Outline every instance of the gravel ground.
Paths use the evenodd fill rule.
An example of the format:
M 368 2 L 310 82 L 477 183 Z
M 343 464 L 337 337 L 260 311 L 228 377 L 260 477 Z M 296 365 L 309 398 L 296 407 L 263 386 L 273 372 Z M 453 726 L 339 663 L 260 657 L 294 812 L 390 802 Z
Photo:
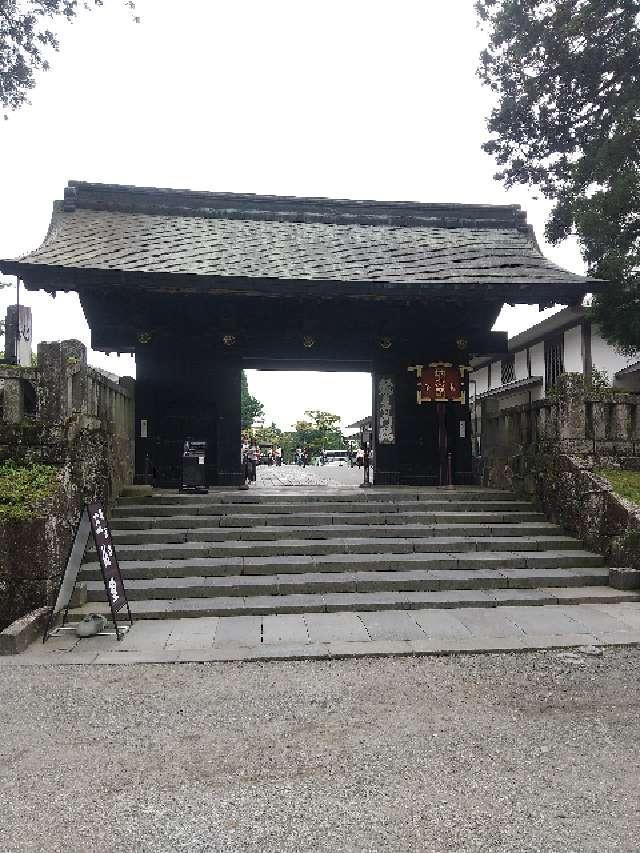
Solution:
M 305 851 L 540 851 L 546 853 L 636 851 L 640 848 L 639 751 L 640 652 L 607 649 L 602 657 L 568 653 L 369 659 L 347 661 L 155 666 L 72 667 L 0 667 L 0 851 L 11 851 Z

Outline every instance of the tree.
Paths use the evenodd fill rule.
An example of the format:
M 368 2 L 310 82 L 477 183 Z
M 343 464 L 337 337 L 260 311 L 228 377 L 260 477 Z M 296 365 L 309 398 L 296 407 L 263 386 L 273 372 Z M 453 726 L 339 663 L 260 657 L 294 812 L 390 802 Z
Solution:
M 85 0 L 81 3 L 77 0 L 0 0 L 0 103 L 6 120 L 8 111 L 17 109 L 28 102 L 28 92 L 35 86 L 35 72 L 50 68 L 46 52 L 59 49 L 59 39 L 49 23 L 58 17 L 71 21 L 76 17 L 80 8 L 88 9 L 103 5 L 103 0 Z M 136 8 L 133 0 L 122 0 L 132 12 Z M 134 15 L 134 20 L 139 23 L 139 18 Z
M 246 374 L 243 369 L 241 372 L 241 428 L 244 430 L 251 427 L 255 419 L 261 417 L 264 413 L 264 405 L 249 393 Z
M 594 298 L 592 314 L 607 340 L 629 353 L 640 348 L 640 32 L 639 28 L 640 0 L 477 0 L 476 7 L 482 24 L 489 33 L 488 45 L 481 55 L 479 76 L 499 97 L 487 124 L 491 137 L 482 147 L 495 157 L 501 169 L 495 177 L 509 187 L 520 184 L 538 187 L 544 196 L 554 202 L 545 235 L 554 244 L 573 234 L 577 234 L 590 275 L 610 281 L 610 285 Z
M 327 412 L 316 410 L 304 411 L 309 420 L 301 420 L 296 423 L 296 428 L 293 436 L 296 446 L 307 448 L 312 455 L 319 455 L 323 449 L 340 449 L 344 447 L 344 441 L 338 426 L 341 417 Z

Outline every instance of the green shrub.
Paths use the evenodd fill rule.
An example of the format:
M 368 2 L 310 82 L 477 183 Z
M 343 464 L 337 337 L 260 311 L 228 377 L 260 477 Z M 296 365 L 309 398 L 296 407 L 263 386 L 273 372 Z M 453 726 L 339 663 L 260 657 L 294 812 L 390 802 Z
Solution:
M 548 399 L 558 399 L 564 396 L 595 396 L 610 400 L 616 392 L 608 378 L 606 371 L 602 371 L 593 366 L 590 380 L 588 382 L 583 373 L 564 373 L 560 375 L 553 386 L 547 390 L 546 395 Z
M 602 469 L 594 471 L 596 474 L 608 480 L 616 493 L 630 501 L 640 504 L 640 471 L 620 469 Z
M 42 514 L 42 504 L 55 494 L 58 469 L 53 466 L 34 464 L 23 466 L 18 466 L 10 462 L 0 465 L 0 520 L 23 520 L 35 517 Z

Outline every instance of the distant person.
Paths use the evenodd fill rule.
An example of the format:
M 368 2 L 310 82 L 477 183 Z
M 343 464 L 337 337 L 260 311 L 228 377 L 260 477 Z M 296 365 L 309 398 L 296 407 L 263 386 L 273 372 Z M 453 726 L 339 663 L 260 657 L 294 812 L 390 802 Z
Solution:
M 278 467 L 282 464 L 282 450 L 280 446 L 276 446 L 275 451 L 274 449 L 275 462 Z
M 359 448 L 356 452 L 356 464 L 359 468 L 363 466 L 364 464 L 364 450 L 363 448 Z
M 248 457 L 249 444 L 243 443 L 241 447 L 241 464 L 244 476 L 244 482 L 246 486 L 251 478 L 251 472 Z
M 256 470 L 259 458 L 259 451 L 254 441 L 248 448 L 247 456 L 249 467 L 249 482 L 256 482 Z

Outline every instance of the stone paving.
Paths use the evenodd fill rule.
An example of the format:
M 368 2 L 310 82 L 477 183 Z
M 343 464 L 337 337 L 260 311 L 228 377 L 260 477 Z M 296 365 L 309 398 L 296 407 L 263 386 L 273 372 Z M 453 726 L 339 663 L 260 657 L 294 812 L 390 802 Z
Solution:
M 264 487 L 328 487 L 332 488 L 357 487 L 363 482 L 363 472 L 361 468 L 335 465 L 318 466 L 312 465 L 304 467 L 296 465 L 289 465 L 275 466 L 258 466 L 256 473 L 256 484 L 250 487 L 254 489 Z
M 45 643 L 37 642 L 22 654 L 11 658 L 0 658 L 0 664 L 58 663 L 63 664 L 191 662 L 219 660 L 292 659 L 400 655 L 442 654 L 463 652 L 518 651 L 549 648 L 632 645 L 640 644 L 640 603 L 591 605 L 507 606 L 496 608 L 471 607 L 401 611 L 310 613 L 258 616 L 216 617 L 138 621 L 120 643 L 114 636 L 101 636 L 80 640 L 71 632 L 60 632 Z

